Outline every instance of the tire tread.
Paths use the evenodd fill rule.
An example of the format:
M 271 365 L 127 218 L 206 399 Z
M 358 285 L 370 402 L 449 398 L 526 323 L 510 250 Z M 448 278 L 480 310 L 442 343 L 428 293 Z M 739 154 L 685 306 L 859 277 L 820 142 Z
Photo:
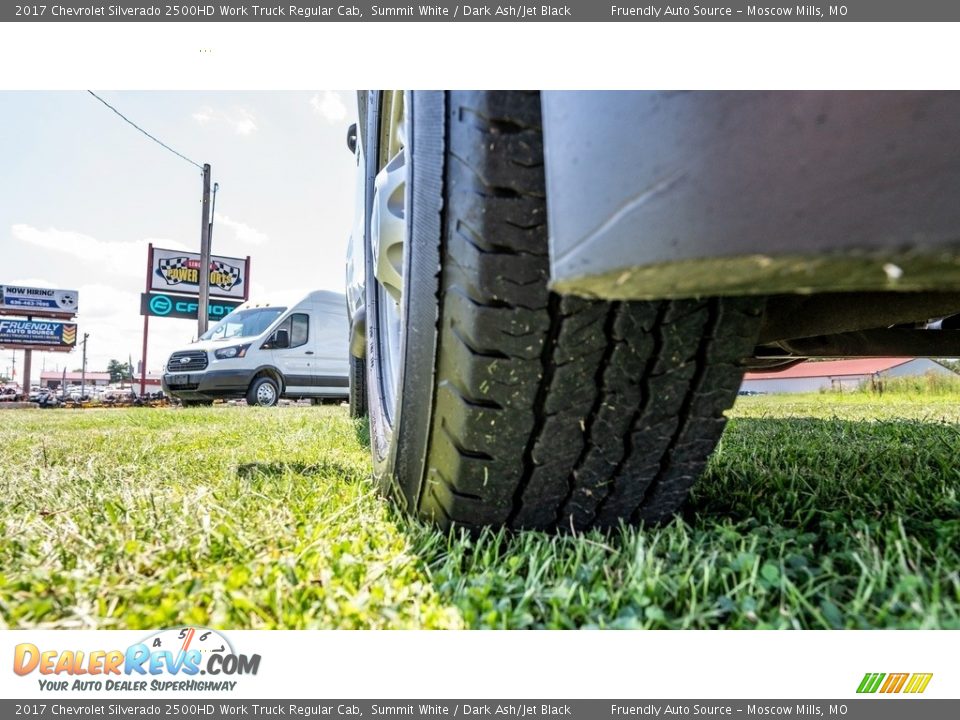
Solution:
M 423 483 L 417 505 L 420 513 L 444 525 L 507 525 L 514 528 L 571 529 L 611 527 L 623 521 L 661 521 L 676 512 L 720 436 L 743 372 L 739 360 L 753 350 L 763 299 L 710 299 L 651 302 L 610 302 L 551 294 L 538 93 L 454 92 L 447 96 L 447 154 L 435 398 Z

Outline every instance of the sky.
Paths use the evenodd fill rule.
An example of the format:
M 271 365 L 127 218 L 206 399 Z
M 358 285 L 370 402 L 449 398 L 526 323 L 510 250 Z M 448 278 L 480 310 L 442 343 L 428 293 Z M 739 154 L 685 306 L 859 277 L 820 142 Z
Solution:
M 0 283 L 79 290 L 78 332 L 88 334 L 87 371 L 104 371 L 110 359 L 140 360 L 143 322 L 138 310 L 145 280 L 148 245 L 199 252 L 202 186 L 200 170 L 145 137 L 86 92 L 0 92 Z M 251 299 L 281 292 L 327 289 L 343 292 L 345 253 L 352 222 L 356 163 L 346 147 L 346 128 L 356 120 L 355 93 L 344 91 L 288 92 L 113 92 L 91 89 L 152 135 L 199 164 L 211 163 L 213 181 L 218 183 L 212 254 L 251 258 Z M 170 353 L 196 337 L 197 321 L 151 317 L 147 363 L 148 371 L 159 372 Z M 69 354 L 33 352 L 32 380 L 36 384 L 42 369 L 80 368 L 80 349 Z M 13 351 L 0 350 L 0 373 L 8 373 Z M 21 381 L 23 352 L 16 352 L 17 381 Z

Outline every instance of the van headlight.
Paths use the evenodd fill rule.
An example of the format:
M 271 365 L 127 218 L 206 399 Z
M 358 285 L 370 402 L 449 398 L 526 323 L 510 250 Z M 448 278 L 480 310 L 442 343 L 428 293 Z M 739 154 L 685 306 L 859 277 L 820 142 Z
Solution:
M 245 344 L 215 350 L 214 354 L 217 359 L 225 359 L 240 358 L 244 357 L 247 350 L 250 346 L 250 344 Z

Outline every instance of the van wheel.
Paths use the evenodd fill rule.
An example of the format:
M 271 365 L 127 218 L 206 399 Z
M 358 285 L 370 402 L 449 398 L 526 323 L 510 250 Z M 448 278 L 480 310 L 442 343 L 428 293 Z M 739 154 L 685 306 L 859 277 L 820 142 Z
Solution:
M 371 153 L 376 180 L 370 220 L 367 287 L 370 427 L 375 479 L 409 511 L 447 525 L 577 530 L 668 518 L 679 509 L 719 438 L 742 377 L 741 359 L 752 353 L 761 317 L 763 299 L 711 298 L 641 302 L 609 302 L 557 295 L 549 291 L 549 257 L 539 93 L 513 92 L 383 93 L 378 127 L 367 133 L 380 140 L 379 152 Z
M 249 389 L 246 398 L 248 405 L 267 407 L 271 407 L 276 405 L 279 398 L 279 389 L 277 384 L 271 377 L 261 377 L 254 380 Z
M 366 375 L 365 361 L 360 359 L 350 356 L 349 381 L 349 412 L 351 417 L 356 418 L 362 418 L 366 416 L 368 411 L 367 404 Z

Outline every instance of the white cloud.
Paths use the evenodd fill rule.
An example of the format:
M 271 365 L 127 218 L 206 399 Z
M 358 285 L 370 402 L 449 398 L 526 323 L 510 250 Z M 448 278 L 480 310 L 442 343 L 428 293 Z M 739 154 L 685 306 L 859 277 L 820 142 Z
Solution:
M 249 111 L 242 109 L 238 109 L 235 116 L 226 116 L 227 122 L 232 126 L 236 134 L 245 136 L 251 134 L 258 129 L 254 117 Z
M 194 120 L 201 124 L 205 124 L 211 121 L 214 117 L 214 110 L 208 106 L 205 106 L 192 115 Z
M 341 96 L 340 93 L 328 90 L 314 95 L 310 100 L 310 104 L 315 113 L 319 115 L 329 123 L 334 123 L 345 120 L 347 113 L 347 109 Z
M 148 244 L 152 242 L 156 245 L 179 250 L 186 250 L 186 247 L 176 241 L 147 239 L 129 242 L 107 242 L 73 231 L 66 231 L 50 228 L 43 230 L 24 224 L 13 224 L 10 232 L 16 240 L 38 247 L 54 251 L 61 255 L 72 256 L 83 263 L 95 266 L 117 276 L 143 278 Z
M 258 129 L 255 116 L 248 110 L 244 108 L 236 108 L 231 112 L 219 111 L 207 105 L 192 114 L 192 118 L 201 125 L 207 125 L 213 123 L 225 123 L 238 135 L 246 136 L 250 135 Z
M 215 223 L 225 226 L 233 232 L 236 239 L 241 242 L 253 245 L 260 245 L 266 242 L 269 238 L 266 234 L 247 224 L 230 218 L 217 212 L 214 216 Z
M 77 289 L 80 295 L 80 317 L 85 319 L 96 318 L 101 319 L 117 317 L 134 319 L 134 327 L 137 324 L 140 300 L 139 293 L 121 290 L 114 287 L 102 284 L 86 284 Z
M 34 278 L 28 278 L 22 279 L 16 278 L 5 283 L 9 286 L 16 286 L 42 288 L 48 288 L 57 289 L 56 285 L 44 279 Z

